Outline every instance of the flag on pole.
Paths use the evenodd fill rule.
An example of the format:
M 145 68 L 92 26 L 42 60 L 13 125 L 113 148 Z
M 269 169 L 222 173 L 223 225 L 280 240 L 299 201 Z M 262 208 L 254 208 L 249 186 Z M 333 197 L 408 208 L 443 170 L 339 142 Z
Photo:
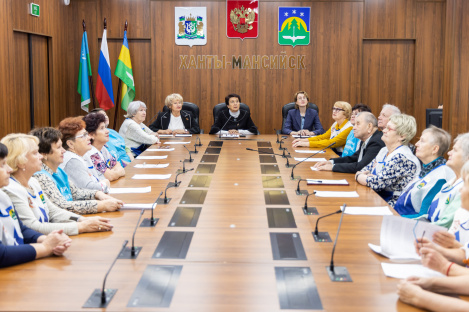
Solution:
M 114 74 L 122 80 L 121 91 L 121 106 L 126 112 L 130 102 L 135 98 L 135 88 L 133 75 L 130 56 L 127 38 L 127 31 L 124 31 L 123 45 L 121 49 L 116 68 Z
M 81 108 L 87 112 L 89 111 L 90 95 L 89 78 L 92 74 L 90 60 L 89 51 L 86 31 L 83 32 L 81 51 L 80 58 L 80 63 L 78 81 L 77 90 L 81 97 Z
M 104 29 L 103 34 L 99 61 L 98 72 L 97 84 L 96 91 L 96 97 L 98 101 L 100 107 L 107 110 L 114 107 L 114 102 L 111 71 L 110 67 L 109 54 L 107 42 L 107 31 L 108 30 Z

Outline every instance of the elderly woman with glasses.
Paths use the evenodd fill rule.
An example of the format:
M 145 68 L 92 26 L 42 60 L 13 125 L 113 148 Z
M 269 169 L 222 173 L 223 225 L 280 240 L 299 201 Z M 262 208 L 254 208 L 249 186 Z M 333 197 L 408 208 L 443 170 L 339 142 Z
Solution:
M 140 101 L 134 101 L 129 104 L 125 121 L 122 123 L 119 133 L 125 140 L 126 144 L 131 150 L 134 157 L 138 156 L 150 146 L 155 143 L 159 143 L 158 133 L 151 130 L 143 123 L 146 118 L 146 104 Z
M 432 126 L 423 131 L 419 141 L 416 144 L 416 155 L 422 163 L 422 169 L 417 180 L 414 181 L 407 186 L 396 202 L 394 209 L 401 215 L 408 218 L 415 218 L 420 216 L 426 214 L 434 198 L 440 191 L 446 182 L 453 180 L 455 176 L 453 171 L 450 167 L 445 165 L 446 161 L 443 156 L 448 150 L 451 143 L 451 136 L 448 132 L 436 127 Z
M 45 194 L 37 180 L 33 178 L 33 174 L 42 169 L 42 160 L 43 156 L 39 153 L 38 140 L 35 136 L 23 134 L 9 134 L 0 141 L 8 148 L 7 164 L 12 168 L 11 181 L 4 189 L 10 198 L 14 206 L 19 217 L 25 226 L 36 231 L 46 235 L 58 230 L 68 235 L 76 235 L 80 233 L 102 231 L 107 231 L 113 229 L 109 219 L 98 217 L 84 217 L 56 206 Z
M 49 127 L 33 129 L 30 133 L 39 139 L 39 153 L 43 156 L 42 161 L 42 170 L 34 174 L 34 177 L 39 183 L 46 196 L 55 204 L 63 209 L 71 211 L 81 215 L 109 211 L 117 211 L 123 204 L 123 202 L 105 194 L 101 191 L 78 188 L 68 177 L 64 170 L 59 167 L 64 159 L 65 150 L 62 146 L 62 134 L 59 130 Z
M 93 176 L 94 166 L 86 163 L 83 157 L 91 148 L 91 144 L 89 135 L 85 128 L 86 125 L 82 117 L 70 117 L 61 121 L 58 128 L 62 135 L 63 148 L 66 150 L 63 161 L 59 167 L 66 172 L 69 178 L 76 186 L 80 188 L 101 191 L 105 193 L 109 193 L 110 184 L 109 180 L 105 179 L 100 180 Z
M 335 120 L 330 129 L 327 130 L 324 134 L 304 139 L 297 139 L 293 141 L 293 147 L 300 147 L 323 148 L 328 146 L 334 142 L 333 148 L 340 156 L 342 152 L 348 136 L 353 127 L 349 120 L 352 110 L 350 103 L 339 101 L 334 104 L 332 111 L 332 118 Z
M 421 169 L 419 160 L 412 152 L 408 146 L 409 141 L 415 136 L 417 128 L 416 121 L 414 117 L 404 114 L 392 115 L 383 132 L 382 140 L 385 144 L 376 157 L 364 168 L 360 171 L 356 173 L 356 179 L 358 183 L 368 186 L 377 192 L 392 208 L 404 189 L 414 178 L 418 177 Z

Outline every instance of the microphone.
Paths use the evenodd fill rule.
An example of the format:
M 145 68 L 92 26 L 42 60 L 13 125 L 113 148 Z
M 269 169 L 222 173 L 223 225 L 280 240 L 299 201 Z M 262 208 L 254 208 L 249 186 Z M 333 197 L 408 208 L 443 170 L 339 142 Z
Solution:
M 315 207 L 308 207 L 307 204 L 308 199 L 310 195 L 316 194 L 315 190 L 313 193 L 308 193 L 306 197 L 305 202 L 303 209 L 304 214 L 307 215 L 317 215 L 318 213 L 317 208 Z
M 151 125 L 152 122 L 159 113 L 163 111 L 158 111 L 150 120 L 148 123 L 148 125 Z
M 197 149 L 198 143 L 197 145 L 197 140 L 196 138 L 196 143 L 194 145 L 194 151 L 193 151 L 189 153 L 193 153 L 197 154 L 198 153 Z
M 108 270 L 104 278 L 102 289 L 95 289 L 82 308 L 106 308 L 109 303 L 117 291 L 117 289 L 106 289 L 105 286 L 107 278 L 110 272 L 122 251 L 126 246 L 129 240 L 125 240 L 121 249 Z
M 340 213 L 343 211 L 339 209 L 339 210 L 329 214 L 323 216 L 318 218 L 316 224 L 315 231 L 313 232 L 313 236 L 316 242 L 332 242 L 328 233 L 329 232 L 319 232 L 318 229 L 318 224 L 320 219 L 336 214 Z
M 189 157 L 190 155 L 189 159 L 187 159 L 184 161 L 193 162 L 193 159 L 191 157 L 191 153 L 188 148 L 184 145 L 183 145 L 185 149 L 189 152 Z
M 202 145 L 201 140 L 199 136 L 197 134 L 196 139 L 196 145 L 200 147 L 201 146 L 203 146 L 203 143 Z M 200 143 L 197 143 L 197 139 L 198 141 Z
M 284 150 L 287 148 L 282 147 L 282 143 L 285 142 L 283 141 L 289 137 L 282 136 L 282 139 L 277 143 L 280 143 L 279 148 L 279 150 Z
M 140 225 L 140 227 L 154 227 L 157 223 L 159 219 L 157 217 L 155 220 L 154 215 L 154 210 L 158 200 L 160 199 L 161 195 L 163 195 L 163 191 L 161 191 L 158 197 L 155 201 L 152 206 L 151 213 L 151 219 L 145 218 Z
M 230 120 L 232 116 L 230 115 L 228 119 L 224 125 L 222 127 L 219 132 L 219 138 L 221 138 L 222 131 L 223 129 L 227 124 Z
M 246 148 L 246 150 L 252 151 L 256 151 L 260 153 L 271 155 L 283 156 L 281 154 L 271 153 L 266 152 L 250 148 Z M 286 167 L 289 168 L 292 166 L 290 165 L 288 157 L 286 157 L 287 162 L 286 163 Z
M 186 172 L 194 170 L 194 168 L 190 168 L 192 169 L 188 169 L 184 171 L 181 171 L 177 172 L 175 179 L 175 182 L 172 182 L 168 183 L 168 187 L 171 183 L 173 185 L 171 186 L 178 187 L 180 185 L 181 181 L 177 181 L 177 177 L 181 174 L 186 173 Z
M 294 171 L 295 167 L 308 159 L 314 156 L 328 148 L 329 148 L 334 145 L 335 145 L 335 142 L 332 143 L 326 147 L 311 155 L 299 162 L 294 165 L 293 164 L 291 175 L 291 180 L 301 179 L 299 178 L 301 177 L 294 177 Z
M 298 182 L 296 192 L 297 195 L 309 195 L 308 192 L 309 191 L 304 190 L 300 190 L 300 182 L 303 181 L 308 181 L 305 179 L 299 179 Z
M 135 247 L 134 244 L 134 240 L 136 232 L 142 216 L 145 210 L 146 209 L 142 209 L 138 220 L 134 231 L 132 237 L 132 244 L 131 249 L 127 247 L 123 249 L 118 258 L 121 259 L 136 259 L 142 247 Z
M 277 139 L 276 143 L 280 143 L 279 137 L 279 133 L 276 131 L 279 131 L 274 128 L 274 130 L 277 135 Z
M 167 195 L 167 190 L 170 188 L 175 187 L 175 185 L 171 183 L 169 183 L 166 188 L 164 192 L 165 195 L 163 200 L 161 200 L 161 199 L 157 201 L 157 204 L 168 204 L 171 200 L 171 198 L 168 198 Z
M 332 282 L 352 282 L 352 280 L 348 272 L 348 270 L 344 267 L 334 267 L 334 261 L 333 263 L 334 254 L 340 231 L 343 218 L 345 213 L 346 205 L 345 203 L 343 206 L 343 211 L 338 228 L 332 251 L 331 258 L 330 266 L 326 266 L 327 271 Z

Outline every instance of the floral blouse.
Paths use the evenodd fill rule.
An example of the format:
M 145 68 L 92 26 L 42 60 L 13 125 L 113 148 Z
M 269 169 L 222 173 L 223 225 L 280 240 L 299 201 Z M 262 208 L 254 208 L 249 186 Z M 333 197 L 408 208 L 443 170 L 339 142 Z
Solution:
M 81 189 L 74 185 L 73 182 L 69 180 L 70 187 L 73 199 L 73 201 L 67 201 L 65 197 L 60 192 L 54 180 L 45 174 L 38 172 L 33 177 L 38 181 L 44 193 L 55 205 L 63 209 L 74 212 L 78 214 L 90 214 L 97 213 L 97 209 L 98 203 L 95 199 L 96 190 Z M 43 164 L 41 167 L 52 175 L 53 173 L 49 167 Z

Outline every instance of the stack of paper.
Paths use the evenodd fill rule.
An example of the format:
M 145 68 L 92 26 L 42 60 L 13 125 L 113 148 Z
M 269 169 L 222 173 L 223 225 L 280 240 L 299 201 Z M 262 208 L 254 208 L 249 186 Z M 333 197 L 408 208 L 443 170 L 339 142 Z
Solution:
M 315 157 L 309 158 L 299 158 L 295 157 L 294 159 L 297 161 L 315 162 L 327 161 L 326 160 L 328 159 L 324 158 L 313 158 Z
M 173 141 L 171 142 L 166 142 L 163 144 L 188 144 L 192 143 L 190 141 L 186 142 Z
M 343 198 L 348 198 L 359 197 L 359 194 L 355 191 L 346 192 L 332 191 L 318 191 L 314 190 L 315 194 L 318 197 L 324 197 Z
M 160 156 L 151 156 L 141 155 L 136 158 L 136 159 L 141 160 L 150 160 L 161 159 L 165 159 L 169 156 L 168 155 Z
M 371 215 L 380 216 L 389 215 L 393 215 L 388 206 L 370 207 L 355 207 L 347 206 L 346 209 L 345 213 L 347 214 L 354 215 Z M 342 206 L 341 209 L 343 210 Z
M 154 209 L 155 206 L 156 208 L 156 204 L 154 205 L 153 203 L 141 204 L 130 204 L 126 203 L 126 205 L 125 203 L 121 209 L 139 209 L 137 210 L 146 209 Z
M 224 133 L 220 136 L 223 138 L 239 138 L 239 134 L 234 134 Z
M 405 279 L 412 276 L 421 277 L 443 277 L 444 275 L 438 272 L 425 267 L 419 264 L 401 264 L 381 263 L 383 271 L 386 276 L 394 278 Z
M 147 193 L 151 192 L 151 186 L 147 186 L 148 187 L 125 188 L 113 188 L 115 187 L 110 188 L 110 194 L 123 194 L 130 193 L 128 194 L 141 193 Z
M 344 179 L 339 180 L 325 179 L 307 179 L 307 184 L 310 185 L 349 185 L 349 183 Z
M 167 146 L 162 146 L 159 148 L 150 148 L 145 150 L 145 151 L 154 152 L 167 152 L 176 150 L 174 148 L 170 148 Z
M 131 178 L 134 179 L 141 179 L 146 180 L 144 179 L 152 180 L 156 180 L 169 179 L 171 176 L 171 174 L 136 174 Z
M 173 137 L 173 135 L 171 134 L 159 134 L 159 137 L 162 138 L 169 137 Z
M 133 167 L 138 168 L 146 168 L 150 169 L 155 168 L 165 168 L 169 166 L 169 163 L 165 163 L 167 164 L 137 164 Z
M 192 137 L 192 134 L 176 134 L 175 137 Z

